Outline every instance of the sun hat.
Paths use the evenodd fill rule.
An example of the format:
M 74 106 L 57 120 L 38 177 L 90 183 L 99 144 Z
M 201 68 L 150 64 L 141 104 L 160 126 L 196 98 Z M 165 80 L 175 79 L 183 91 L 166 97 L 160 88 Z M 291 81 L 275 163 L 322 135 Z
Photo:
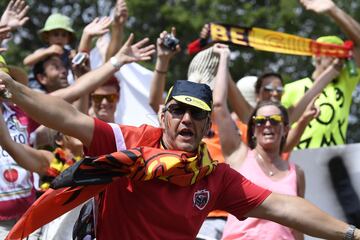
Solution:
M 177 80 L 171 88 L 165 101 L 166 105 L 171 99 L 175 99 L 175 100 L 185 104 L 193 106 L 210 112 L 212 108 L 212 92 L 210 88 L 207 84 L 197 83 L 192 82 L 185 80 Z
M 219 62 L 219 56 L 213 52 L 213 47 L 204 50 L 198 53 L 192 60 L 189 66 L 188 71 L 188 80 L 192 82 L 203 83 L 209 85 L 210 88 L 213 89 L 215 82 L 214 80 L 216 75 Z
M 38 33 L 43 41 L 45 40 L 44 35 L 44 33 L 57 29 L 61 29 L 66 31 L 69 32 L 72 38 L 74 37 L 74 32 L 75 32 L 72 28 L 72 26 L 71 19 L 68 17 L 64 15 L 58 13 L 54 13 L 48 17 L 43 28 L 42 29 L 38 31 Z

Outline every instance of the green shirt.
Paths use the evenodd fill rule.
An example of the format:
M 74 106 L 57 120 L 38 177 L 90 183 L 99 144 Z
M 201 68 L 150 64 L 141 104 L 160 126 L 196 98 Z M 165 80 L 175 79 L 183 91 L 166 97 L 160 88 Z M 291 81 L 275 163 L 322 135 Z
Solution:
M 309 123 L 305 130 L 296 149 L 314 148 L 345 144 L 348 124 L 348 119 L 352 98 L 352 94 L 360 78 L 360 74 L 355 77 L 349 75 L 347 70 L 343 68 L 339 76 L 326 86 L 314 104 L 320 108 L 320 115 Z M 308 89 L 312 88 L 313 82 L 310 78 L 305 78 L 286 85 L 284 93 L 282 97 L 282 104 L 287 108 L 294 105 L 298 102 Z

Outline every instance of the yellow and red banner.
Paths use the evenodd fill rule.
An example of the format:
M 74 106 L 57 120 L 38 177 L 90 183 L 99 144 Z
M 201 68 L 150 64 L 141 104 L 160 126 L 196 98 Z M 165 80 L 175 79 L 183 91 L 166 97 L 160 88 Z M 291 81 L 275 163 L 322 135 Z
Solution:
M 323 43 L 319 43 L 314 40 L 280 32 L 259 28 L 247 28 L 231 25 L 224 25 L 212 23 L 210 25 L 210 41 L 230 43 L 238 45 L 252 47 L 257 50 L 296 55 L 311 56 L 315 55 L 320 56 L 329 56 L 341 58 L 347 58 L 351 57 L 351 50 L 354 44 L 350 41 L 347 41 L 342 45 Z

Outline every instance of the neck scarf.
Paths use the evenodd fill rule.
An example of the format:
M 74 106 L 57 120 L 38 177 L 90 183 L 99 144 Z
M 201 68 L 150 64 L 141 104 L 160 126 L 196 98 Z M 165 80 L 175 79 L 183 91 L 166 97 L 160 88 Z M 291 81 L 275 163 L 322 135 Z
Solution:
M 146 181 L 154 179 L 159 179 L 176 185 L 185 187 L 193 184 L 210 174 L 216 169 L 217 161 L 212 160 L 209 155 L 205 144 L 201 144 L 196 154 L 191 154 L 180 151 L 165 150 L 156 148 L 144 147 L 121 151 L 95 158 L 86 158 L 76 163 L 61 174 L 52 182 L 52 186 L 55 190 L 51 188 L 42 195 L 28 210 L 16 224 L 10 232 L 6 239 L 15 239 L 24 238 L 35 230 L 84 202 L 104 190 L 108 184 L 120 177 L 127 177 L 132 180 L 137 181 Z

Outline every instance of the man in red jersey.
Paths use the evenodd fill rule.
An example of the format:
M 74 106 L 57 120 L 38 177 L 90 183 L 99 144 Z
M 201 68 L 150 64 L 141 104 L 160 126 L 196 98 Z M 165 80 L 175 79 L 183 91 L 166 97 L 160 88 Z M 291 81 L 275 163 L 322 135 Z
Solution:
M 177 182 L 183 180 L 176 175 L 165 181 L 161 176 L 148 181 L 135 181 L 122 177 L 111 183 L 107 187 L 98 197 L 99 207 L 96 231 L 97 239 L 194 239 L 203 221 L 211 210 L 222 209 L 241 219 L 248 217 L 263 218 L 278 222 L 313 236 L 329 239 L 360 239 L 359 230 L 326 214 L 304 199 L 272 193 L 253 184 L 226 164 L 218 164 L 207 155 L 206 145 L 200 142 L 211 125 L 210 115 L 212 107 L 212 92 L 207 85 L 178 80 L 170 91 L 161 118 L 161 128 L 156 128 L 146 125 L 134 127 L 106 123 L 83 114 L 61 99 L 35 92 L 13 81 L 10 76 L 0 72 L 0 91 L 6 88 L 12 93 L 12 100 L 38 121 L 43 124 L 80 139 L 86 147 L 87 155 L 96 156 L 139 146 L 195 152 L 198 156 L 197 161 L 191 172 L 193 177 L 187 185 L 172 184 L 172 179 Z M 118 57 L 102 66 L 102 71 L 115 72 L 118 67 L 127 62 L 127 56 Z M 205 174 L 199 174 L 205 164 L 208 170 Z M 191 162 L 190 158 L 181 160 Z M 168 161 L 175 161 L 172 157 Z M 114 66 L 115 60 L 119 61 Z

